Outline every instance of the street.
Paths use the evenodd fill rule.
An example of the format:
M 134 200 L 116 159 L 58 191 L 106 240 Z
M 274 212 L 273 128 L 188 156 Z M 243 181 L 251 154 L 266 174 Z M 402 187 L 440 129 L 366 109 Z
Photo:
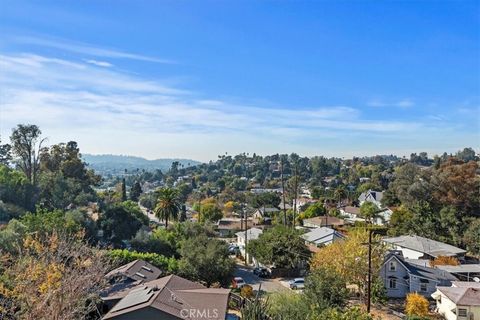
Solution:
M 280 283 L 280 281 L 275 279 L 270 279 L 260 278 L 252 273 L 253 268 L 249 267 L 245 267 L 244 265 L 237 264 L 235 272 L 235 277 L 242 277 L 246 283 L 252 286 L 254 290 L 258 290 L 261 284 L 261 290 L 268 292 L 275 292 L 288 291 L 290 290 Z

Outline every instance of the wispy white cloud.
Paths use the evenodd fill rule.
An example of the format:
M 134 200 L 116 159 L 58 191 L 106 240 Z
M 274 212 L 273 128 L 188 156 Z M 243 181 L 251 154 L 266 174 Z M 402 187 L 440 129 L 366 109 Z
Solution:
M 410 99 L 403 99 L 396 101 L 387 101 L 380 99 L 373 99 L 367 102 L 367 106 L 374 107 L 390 107 L 407 108 L 412 107 L 416 104 Z
M 29 36 L 18 36 L 10 40 L 20 43 L 58 49 L 79 54 L 91 56 L 118 59 L 127 59 L 166 64 L 173 64 L 177 62 L 171 60 L 123 51 L 111 48 L 104 48 L 84 43 L 67 40 L 64 39 L 40 36 L 33 37 Z
M 425 126 L 421 122 L 364 119 L 360 111 L 348 106 L 330 106 L 282 108 L 266 108 L 245 103 L 234 103 L 213 97 L 199 97 L 191 92 L 163 84 L 162 80 L 150 81 L 90 62 L 77 62 L 31 54 L 0 55 L 0 84 L 3 96 L 0 105 L 0 124 L 3 134 L 18 123 L 37 123 L 50 137 L 52 142 L 73 139 L 78 140 L 87 152 L 104 152 L 158 156 L 191 156 L 205 160 L 224 150 L 235 152 L 260 149 L 264 152 L 290 152 L 294 150 L 317 150 L 315 144 L 321 141 L 322 145 L 333 145 L 347 139 L 362 141 L 359 137 L 385 137 L 424 130 Z
M 96 65 L 97 66 L 109 68 L 109 67 L 113 67 L 113 64 L 110 63 L 105 61 L 100 61 L 92 59 L 84 59 L 84 61 L 90 64 Z

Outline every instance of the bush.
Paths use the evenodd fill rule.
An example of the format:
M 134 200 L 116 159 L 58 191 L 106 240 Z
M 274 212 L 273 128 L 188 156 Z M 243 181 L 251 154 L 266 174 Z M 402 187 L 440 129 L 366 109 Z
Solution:
M 148 262 L 159 268 L 163 271 L 167 273 L 175 273 L 178 269 L 178 264 L 176 259 L 172 258 L 168 258 L 164 256 L 154 253 L 143 253 L 135 251 L 129 251 L 125 249 L 116 249 L 112 250 L 109 250 L 105 253 L 113 260 L 114 264 L 119 266 L 130 262 L 138 259 L 147 261 Z
M 244 285 L 241 289 L 240 291 L 240 295 L 244 298 L 252 298 L 254 296 L 253 291 L 253 290 L 252 286 L 248 285 Z
M 418 316 L 423 317 L 428 315 L 429 311 L 429 303 L 427 299 L 421 295 L 416 293 L 410 293 L 409 295 L 408 293 L 406 300 L 405 311 L 408 316 Z

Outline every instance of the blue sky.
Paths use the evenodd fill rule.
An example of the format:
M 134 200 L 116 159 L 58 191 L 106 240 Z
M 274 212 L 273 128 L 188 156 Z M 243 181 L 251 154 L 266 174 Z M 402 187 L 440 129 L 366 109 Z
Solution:
M 202 160 L 215 159 L 218 154 L 246 152 L 263 154 L 296 152 L 300 154 L 348 157 L 355 155 L 391 154 L 406 155 L 424 150 L 430 153 L 453 152 L 468 145 L 477 149 L 480 145 L 480 6 L 478 1 L 121 1 L 0 1 L 0 136 L 5 140 L 16 123 L 36 123 L 52 143 L 76 139 L 83 152 L 140 155 L 148 158 L 184 157 Z

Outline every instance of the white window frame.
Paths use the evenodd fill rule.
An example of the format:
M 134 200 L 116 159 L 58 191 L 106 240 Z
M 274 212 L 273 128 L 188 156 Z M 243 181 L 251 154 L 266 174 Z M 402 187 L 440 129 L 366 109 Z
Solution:
M 389 289 L 397 289 L 397 279 L 393 278 L 389 278 Z M 393 283 L 393 287 L 392 285 Z
M 423 292 L 427 292 L 428 290 L 428 283 L 425 283 L 421 282 L 420 285 L 420 291 Z
M 465 317 L 465 319 L 468 315 L 468 310 L 465 308 L 458 308 L 458 316 L 461 317 Z M 464 311 L 464 314 L 461 314 L 461 311 Z
M 396 261 L 390 261 L 389 264 L 389 271 L 391 272 L 395 272 L 397 269 L 397 265 Z

